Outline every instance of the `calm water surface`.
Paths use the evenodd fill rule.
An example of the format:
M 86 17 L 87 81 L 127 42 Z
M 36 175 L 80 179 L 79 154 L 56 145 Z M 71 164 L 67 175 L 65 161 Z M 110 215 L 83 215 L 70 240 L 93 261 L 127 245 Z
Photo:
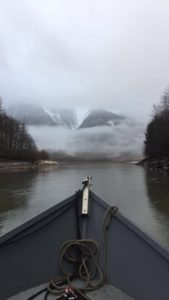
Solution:
M 93 177 L 93 185 L 92 190 L 110 204 L 118 206 L 121 212 L 145 231 L 156 238 L 169 249 L 169 176 L 164 175 L 151 171 L 147 171 L 137 166 L 130 164 L 93 164 L 91 165 L 77 165 L 66 166 L 58 170 L 4 173 L 0 173 L 0 235 L 3 234 L 51 206 L 61 201 L 72 194 L 81 187 L 81 182 L 83 178 L 89 175 Z

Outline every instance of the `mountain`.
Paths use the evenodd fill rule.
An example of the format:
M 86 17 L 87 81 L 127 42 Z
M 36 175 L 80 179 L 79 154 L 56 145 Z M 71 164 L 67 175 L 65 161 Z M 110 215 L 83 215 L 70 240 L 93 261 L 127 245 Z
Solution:
M 19 103 L 21 104 L 9 105 L 8 105 L 7 109 L 7 113 L 11 116 L 12 116 L 18 120 L 25 123 L 27 125 L 37 125 L 60 126 L 73 127 L 75 126 L 77 122 L 75 113 L 71 110 L 67 109 L 49 109 L 45 107 L 31 104 L 23 104 Z
M 100 126 L 108 126 L 117 125 L 124 121 L 127 118 L 120 115 L 118 115 L 109 111 L 103 110 L 95 110 L 90 113 L 89 114 L 83 121 L 79 127 L 80 128 L 88 128 Z
M 140 124 L 138 121 L 126 116 L 119 115 L 110 111 L 102 110 L 101 109 L 90 112 L 83 110 L 77 111 L 77 116 L 72 110 L 51 108 L 30 104 L 17 104 L 6 107 L 6 112 L 21 121 L 24 121 L 28 126 L 29 132 L 35 141 L 39 149 L 56 152 L 60 151 L 64 158 L 64 153 L 85 159 L 102 160 L 106 160 L 131 159 L 136 160 L 142 157 L 142 150 L 145 130 L 144 125 Z M 40 125 L 45 125 L 42 129 Z

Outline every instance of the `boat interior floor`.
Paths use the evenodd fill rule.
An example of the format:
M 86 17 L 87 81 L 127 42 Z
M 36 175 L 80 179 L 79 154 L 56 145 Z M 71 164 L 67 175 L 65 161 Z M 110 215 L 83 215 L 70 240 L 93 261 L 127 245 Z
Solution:
M 134 298 L 132 298 L 124 293 L 118 289 L 112 286 L 113 285 L 106 284 L 101 288 L 97 290 L 90 292 L 87 293 L 87 296 L 92 300 L 134 300 Z M 48 285 L 40 285 L 40 286 L 27 290 L 7 299 L 8 300 L 26 300 L 34 294 L 46 287 Z M 37 296 L 35 300 L 43 300 L 44 298 L 44 294 L 40 294 L 42 295 Z M 48 295 L 48 300 L 52 300 L 56 299 L 56 296 L 52 295 Z

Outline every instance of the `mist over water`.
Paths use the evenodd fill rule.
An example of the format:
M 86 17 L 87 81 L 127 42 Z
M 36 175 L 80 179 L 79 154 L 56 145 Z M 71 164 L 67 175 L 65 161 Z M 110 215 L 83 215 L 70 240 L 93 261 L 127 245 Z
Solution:
M 136 159 L 142 157 L 143 149 L 144 131 L 146 130 L 142 124 L 133 123 L 128 121 L 120 124 L 108 127 L 105 126 L 101 127 L 97 127 L 81 129 L 70 129 L 63 127 L 37 126 L 29 126 L 28 129 L 37 144 L 38 148 L 53 151 L 63 151 L 67 153 L 72 155 L 80 153 L 89 153 L 93 154 L 102 155 L 101 157 L 119 159 L 117 158 L 132 159 Z

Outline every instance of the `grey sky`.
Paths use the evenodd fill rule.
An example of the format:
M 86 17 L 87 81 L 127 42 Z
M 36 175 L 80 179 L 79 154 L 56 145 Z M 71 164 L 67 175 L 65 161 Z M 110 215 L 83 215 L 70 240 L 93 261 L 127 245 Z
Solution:
M 158 102 L 162 93 L 169 83 L 169 2 L 164 0 L 63 0 L 0 0 L 0 96 L 9 102 L 19 101 L 40 102 L 46 105 L 82 107 L 101 107 L 114 110 L 134 116 L 141 119 L 146 119 L 151 116 L 152 104 Z

